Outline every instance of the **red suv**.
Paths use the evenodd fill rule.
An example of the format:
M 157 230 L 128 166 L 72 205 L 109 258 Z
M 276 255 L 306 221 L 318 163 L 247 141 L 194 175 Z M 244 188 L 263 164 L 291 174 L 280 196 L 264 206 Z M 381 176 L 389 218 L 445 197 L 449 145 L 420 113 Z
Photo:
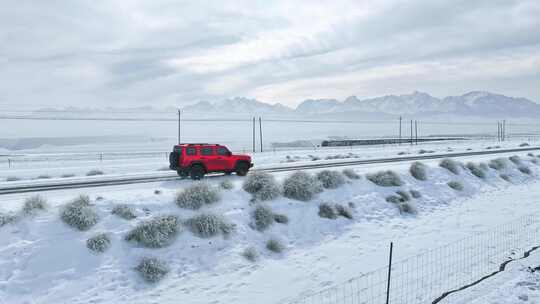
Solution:
M 229 175 L 233 172 L 240 176 L 245 176 L 253 165 L 250 156 L 246 155 L 234 155 L 224 146 L 216 144 L 180 144 L 174 146 L 173 151 L 169 154 L 170 169 L 177 171 L 178 175 L 182 177 L 190 176 L 194 180 L 201 179 L 206 173 L 217 172 L 222 172 Z

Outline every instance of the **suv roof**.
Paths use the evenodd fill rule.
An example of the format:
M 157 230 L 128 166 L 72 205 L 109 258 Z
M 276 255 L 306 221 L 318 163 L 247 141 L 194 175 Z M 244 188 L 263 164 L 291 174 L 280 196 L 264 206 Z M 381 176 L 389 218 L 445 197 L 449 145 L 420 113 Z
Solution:
M 200 143 L 181 143 L 183 144 L 178 144 L 175 146 L 199 146 L 203 145 L 208 146 L 221 146 L 218 144 Z

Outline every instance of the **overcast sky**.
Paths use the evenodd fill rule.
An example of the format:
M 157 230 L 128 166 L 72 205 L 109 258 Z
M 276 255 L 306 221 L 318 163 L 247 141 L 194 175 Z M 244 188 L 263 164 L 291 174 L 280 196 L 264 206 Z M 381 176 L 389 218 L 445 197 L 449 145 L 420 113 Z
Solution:
M 344 98 L 351 95 L 363 97 L 424 91 L 436 96 L 457 95 L 473 90 L 486 90 L 540 101 L 540 0 L 439 1 L 435 0 L 377 1 L 347 0 L 319 1 L 219 1 L 49 0 L 45 1 L 3 0 L 0 4 L 0 104 L 5 105 L 53 105 L 96 106 L 174 105 L 239 96 L 249 97 L 272 103 L 296 104 L 307 98 Z

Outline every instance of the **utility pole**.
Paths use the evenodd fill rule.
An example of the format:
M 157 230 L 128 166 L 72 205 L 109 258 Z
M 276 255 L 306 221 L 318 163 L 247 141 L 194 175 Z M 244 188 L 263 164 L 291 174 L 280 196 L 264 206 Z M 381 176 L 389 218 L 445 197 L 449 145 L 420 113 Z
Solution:
M 415 119 L 415 142 L 417 146 L 418 144 L 418 123 Z
M 506 120 L 503 120 L 502 133 L 502 141 L 505 141 L 506 139 Z
M 413 145 L 413 120 L 410 120 L 410 144 Z
M 256 126 L 255 117 L 253 117 L 252 124 L 252 149 L 254 154 L 256 152 L 255 145 L 255 132 Z
M 401 145 L 402 137 L 402 118 L 400 115 L 399 120 L 399 145 Z
M 181 144 L 181 109 L 178 109 L 178 144 Z
M 497 134 L 497 141 L 500 142 L 502 141 L 502 129 L 501 122 L 498 121 L 497 124 L 497 129 L 498 127 Z
M 263 152 L 263 144 L 262 127 L 262 119 L 263 118 L 259 117 L 259 123 L 260 139 L 260 152 Z

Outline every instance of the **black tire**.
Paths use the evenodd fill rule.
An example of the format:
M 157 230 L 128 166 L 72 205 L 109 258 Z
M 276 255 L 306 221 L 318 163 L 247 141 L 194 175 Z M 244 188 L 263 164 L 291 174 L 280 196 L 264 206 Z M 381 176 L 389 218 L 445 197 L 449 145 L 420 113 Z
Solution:
M 236 169 L 236 174 L 239 176 L 243 176 L 247 175 L 247 174 L 249 170 L 249 166 L 248 164 L 244 162 L 241 162 L 237 164 Z
M 190 175 L 191 179 L 195 180 L 199 180 L 203 178 L 205 174 L 205 170 L 203 166 L 199 165 L 195 165 L 191 167 L 190 171 Z
M 186 170 L 179 170 L 181 169 L 177 170 L 177 172 L 178 176 L 182 178 L 183 179 L 188 177 L 189 176 L 189 172 Z

